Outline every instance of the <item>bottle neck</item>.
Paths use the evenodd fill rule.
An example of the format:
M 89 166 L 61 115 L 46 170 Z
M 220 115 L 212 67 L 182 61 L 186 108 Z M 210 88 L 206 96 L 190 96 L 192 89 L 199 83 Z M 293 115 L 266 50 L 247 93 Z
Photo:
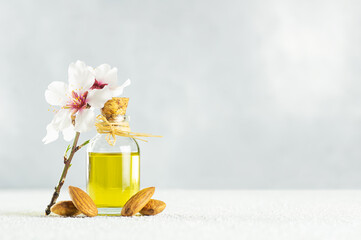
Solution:
M 126 132 L 130 132 L 129 120 L 129 116 L 125 115 L 117 115 L 108 120 L 109 122 L 113 127 L 114 128 L 120 131 Z

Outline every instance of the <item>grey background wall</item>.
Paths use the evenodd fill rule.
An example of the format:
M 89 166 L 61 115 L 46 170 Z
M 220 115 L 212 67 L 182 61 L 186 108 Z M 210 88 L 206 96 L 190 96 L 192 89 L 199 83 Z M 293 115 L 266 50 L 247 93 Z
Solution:
M 142 157 L 142 185 L 175 188 L 361 188 L 361 85 L 360 56 L 361 52 L 360 1 L 334 0 L 329 1 L 311 0 L 302 1 L 274 0 L 239 1 L 235 0 L 209 1 L 205 0 L 167 1 L 156 0 L 126 1 L 25 1 L 0 1 L 0 63 L 1 69 L 0 86 L 0 188 L 53 187 L 58 179 L 62 168 L 62 154 L 67 144 L 61 139 L 49 145 L 43 145 L 41 140 L 45 133 L 45 126 L 53 118 L 44 99 L 44 92 L 50 81 L 67 81 L 67 68 L 69 63 L 79 59 L 94 67 L 104 62 L 118 67 L 120 82 L 130 78 L 133 84 L 124 92 L 130 99 L 129 113 L 132 118 L 131 126 L 134 130 L 164 135 L 164 139 L 153 139 L 148 143 L 141 143 Z M 67 180 L 68 184 L 84 186 L 85 182 L 85 151 L 77 154 Z M 81 137 L 85 141 L 96 133 L 92 132 Z

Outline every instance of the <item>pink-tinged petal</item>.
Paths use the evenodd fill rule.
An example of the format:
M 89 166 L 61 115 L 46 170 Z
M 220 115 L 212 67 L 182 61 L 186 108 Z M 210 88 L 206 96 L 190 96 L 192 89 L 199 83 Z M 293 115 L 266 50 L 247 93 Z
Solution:
M 65 141 L 70 141 L 75 137 L 75 133 L 74 126 L 70 125 L 72 126 L 69 126 L 69 127 L 62 130 L 63 137 Z
M 51 122 L 50 124 L 48 124 L 46 128 L 47 132 L 46 136 L 42 139 L 43 143 L 46 144 L 47 144 L 54 141 L 58 139 L 59 134 L 57 130 L 53 125 Z
M 62 106 L 66 103 L 67 99 L 66 92 L 67 94 L 68 87 L 64 82 L 56 81 L 54 81 L 49 85 L 47 90 L 45 92 L 45 98 L 48 103 L 52 105 L 58 106 Z
M 122 94 L 124 90 L 124 88 L 130 85 L 131 83 L 131 82 L 129 79 L 120 86 L 116 88 L 112 91 L 112 97 L 116 97 Z
M 101 108 L 104 106 L 105 102 L 111 99 L 112 97 L 112 93 L 107 85 L 102 89 L 95 89 L 90 91 L 87 97 L 87 101 L 89 105 L 95 108 Z
M 85 132 L 89 130 L 93 127 L 94 127 L 95 121 L 95 115 L 92 109 L 85 109 L 80 111 L 79 111 L 76 117 L 75 121 L 75 125 L 74 130 L 77 132 Z
M 108 85 L 108 84 L 100 82 L 101 81 L 95 80 L 94 84 L 93 85 L 90 89 L 91 90 L 98 89 L 102 89 L 106 86 Z
M 94 84 L 95 78 L 94 74 L 89 69 L 84 62 L 78 60 L 77 62 L 73 63 L 70 64 L 68 70 L 68 75 L 69 85 L 72 90 L 79 91 L 86 91 Z
M 112 87 L 116 87 L 117 83 L 117 68 L 111 68 L 110 65 L 106 64 L 103 64 L 95 68 L 95 79 L 104 84 L 105 84 L 109 85 L 112 89 Z
M 78 93 L 74 91 L 72 91 L 71 96 L 70 96 L 68 101 L 64 107 L 66 109 L 67 109 L 73 113 L 73 114 L 82 109 L 85 109 L 87 106 L 87 99 L 88 91 Z

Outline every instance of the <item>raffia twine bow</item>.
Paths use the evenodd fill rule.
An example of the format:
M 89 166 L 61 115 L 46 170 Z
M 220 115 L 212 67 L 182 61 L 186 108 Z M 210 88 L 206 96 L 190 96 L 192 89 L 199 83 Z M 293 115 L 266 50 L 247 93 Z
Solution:
M 95 125 L 98 133 L 104 134 L 108 134 L 106 136 L 106 140 L 110 145 L 114 146 L 116 142 L 116 136 L 127 137 L 128 137 L 142 141 L 147 142 L 147 140 L 141 138 L 144 137 L 161 137 L 163 136 L 154 135 L 143 133 L 139 133 L 131 132 L 128 121 L 114 122 L 109 122 L 103 115 L 99 115 L 96 117 L 96 121 Z

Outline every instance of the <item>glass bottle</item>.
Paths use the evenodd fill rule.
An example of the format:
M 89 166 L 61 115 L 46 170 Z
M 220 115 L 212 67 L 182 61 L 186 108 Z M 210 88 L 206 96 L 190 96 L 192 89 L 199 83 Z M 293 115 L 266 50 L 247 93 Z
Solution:
M 113 147 L 106 140 L 106 134 L 98 134 L 90 142 L 87 149 L 87 191 L 90 196 L 98 208 L 99 214 L 120 214 L 121 209 L 130 197 L 139 191 L 140 177 L 140 156 L 138 144 L 134 138 L 116 136 L 116 141 Z M 127 121 L 129 120 L 128 116 L 119 115 L 113 122 Z

